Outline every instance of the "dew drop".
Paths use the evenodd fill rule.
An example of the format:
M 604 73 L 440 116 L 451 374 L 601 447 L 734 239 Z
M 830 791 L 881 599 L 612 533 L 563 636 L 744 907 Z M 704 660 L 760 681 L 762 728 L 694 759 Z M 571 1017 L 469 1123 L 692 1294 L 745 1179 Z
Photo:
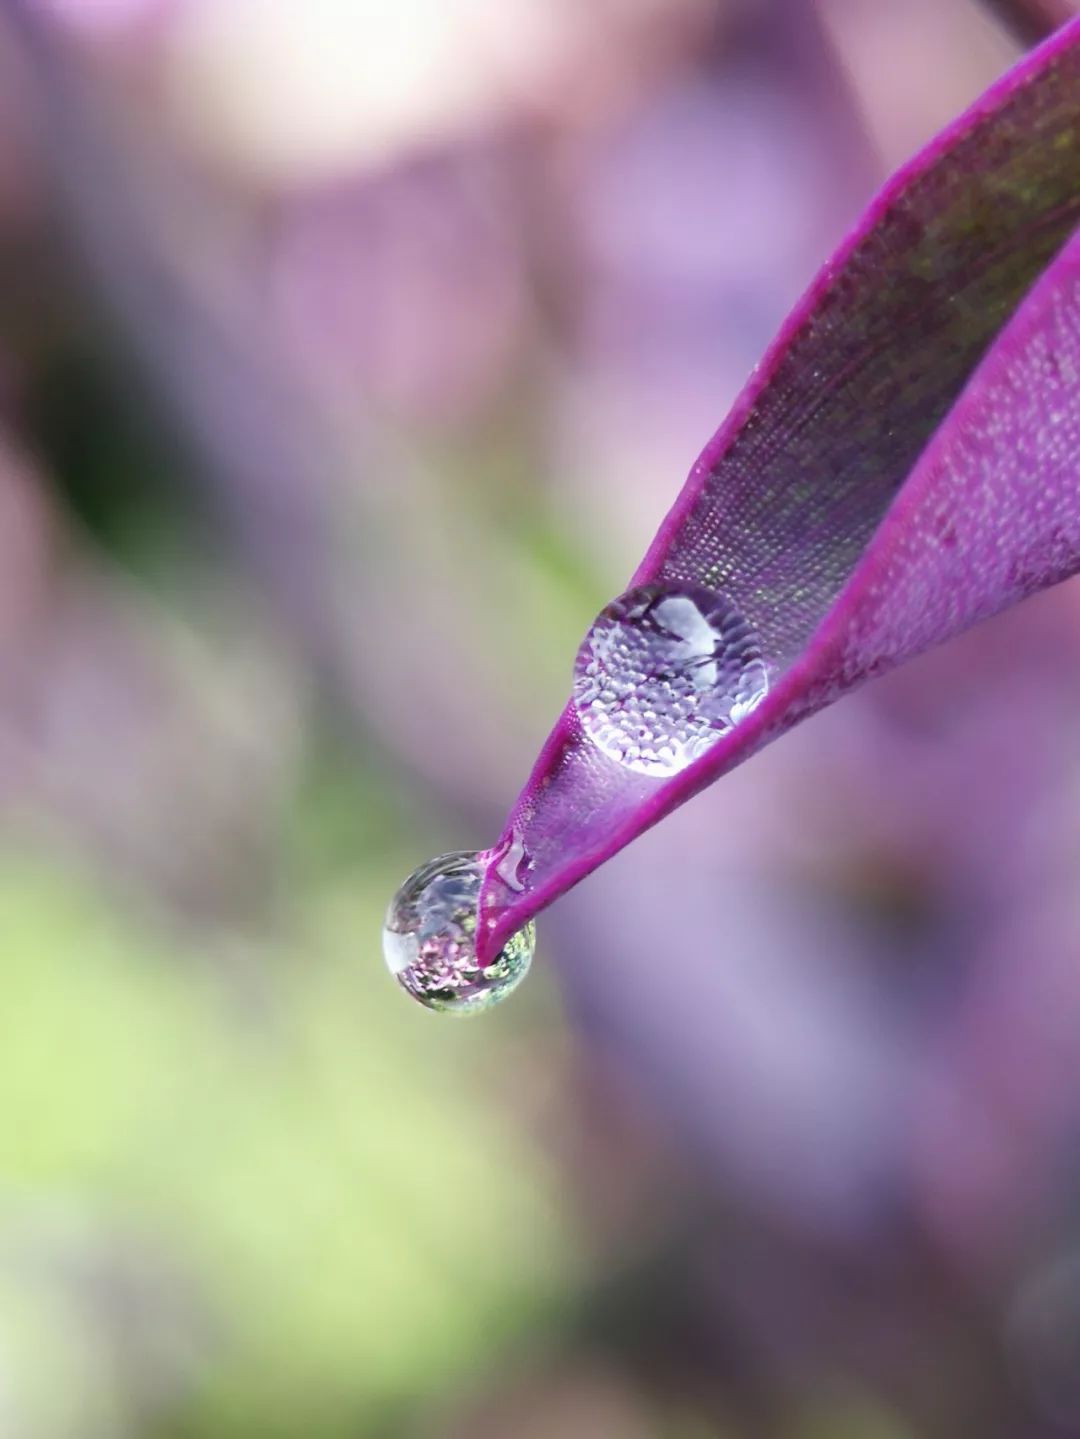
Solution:
M 391 902 L 383 928 L 383 951 L 389 969 L 405 991 L 427 1008 L 457 1015 L 477 1013 L 504 999 L 521 981 L 529 969 L 535 946 L 535 925 L 530 922 L 514 934 L 490 964 L 481 968 L 475 953 L 476 908 L 485 867 L 477 853 L 463 850 L 438 857 L 419 867 L 402 885 Z
M 768 675 L 757 636 L 733 603 L 722 594 L 694 584 L 642 585 L 619 596 L 601 612 L 582 643 L 575 662 L 573 696 L 585 734 L 604 752 L 636 772 L 670 776 L 687 766 L 747 715 L 767 694 Z

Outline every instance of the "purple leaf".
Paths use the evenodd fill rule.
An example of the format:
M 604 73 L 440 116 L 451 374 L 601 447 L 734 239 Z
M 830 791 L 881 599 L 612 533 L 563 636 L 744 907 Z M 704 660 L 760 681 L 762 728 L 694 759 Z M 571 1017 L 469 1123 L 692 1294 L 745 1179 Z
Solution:
M 755 628 L 774 678 L 769 694 L 752 712 L 673 778 L 639 774 L 605 755 L 586 737 L 572 704 L 554 727 L 494 852 L 481 896 L 480 957 L 487 960 L 521 924 L 658 820 L 775 737 L 865 680 L 1080 569 L 1080 236 L 1069 239 L 1080 218 L 1080 20 L 1065 27 L 1008 74 L 888 183 L 793 312 L 726 421 L 701 456 L 632 582 L 688 583 L 723 591 Z

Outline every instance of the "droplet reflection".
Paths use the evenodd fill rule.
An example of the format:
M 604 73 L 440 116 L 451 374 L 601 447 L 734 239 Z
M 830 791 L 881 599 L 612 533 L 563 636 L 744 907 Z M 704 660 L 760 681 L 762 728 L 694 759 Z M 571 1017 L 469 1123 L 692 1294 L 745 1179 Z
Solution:
M 388 910 L 383 931 L 383 950 L 388 967 L 404 990 L 429 1009 L 460 1015 L 476 1013 L 502 1000 L 521 982 L 529 968 L 535 946 L 535 927 L 531 922 L 515 933 L 488 967 L 480 967 L 475 952 L 476 908 L 485 868 L 476 852 L 464 851 L 436 857 L 417 869 L 398 890 Z

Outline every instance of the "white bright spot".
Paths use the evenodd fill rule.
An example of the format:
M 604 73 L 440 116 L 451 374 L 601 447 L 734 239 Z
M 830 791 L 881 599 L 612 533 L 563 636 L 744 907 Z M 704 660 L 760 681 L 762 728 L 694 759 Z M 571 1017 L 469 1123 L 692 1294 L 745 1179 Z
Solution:
M 268 179 L 306 179 L 377 161 L 405 146 L 466 128 L 486 118 L 504 102 L 540 85 L 558 63 L 567 36 L 566 11 L 544 0 L 306 0 L 303 5 L 266 0 L 189 0 L 176 13 L 169 38 L 170 104 L 178 126 L 218 161 Z

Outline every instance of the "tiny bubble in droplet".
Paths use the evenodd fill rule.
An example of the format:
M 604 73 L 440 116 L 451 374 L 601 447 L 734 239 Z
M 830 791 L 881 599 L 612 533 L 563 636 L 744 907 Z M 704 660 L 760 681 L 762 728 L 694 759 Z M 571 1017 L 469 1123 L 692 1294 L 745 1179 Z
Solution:
M 531 860 L 519 830 L 514 828 L 507 839 L 490 856 L 496 876 L 510 889 L 518 893 L 523 892 L 525 888 L 525 877 L 531 865 Z

